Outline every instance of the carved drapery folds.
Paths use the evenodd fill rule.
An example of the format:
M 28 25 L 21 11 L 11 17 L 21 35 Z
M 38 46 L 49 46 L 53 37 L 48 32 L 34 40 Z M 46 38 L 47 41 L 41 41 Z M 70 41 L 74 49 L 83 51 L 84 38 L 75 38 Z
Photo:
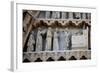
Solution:
M 47 32 L 46 41 L 45 49 L 46 51 L 50 51 L 51 49 L 51 45 L 52 37 L 51 28 L 48 28 Z
M 30 35 L 27 45 L 28 46 L 27 50 L 28 52 L 32 52 L 34 49 L 35 40 L 34 37 L 34 31 L 32 31 L 32 33 Z
M 35 27 L 34 25 L 35 29 L 36 31 L 37 29 L 37 32 L 33 29 L 31 34 L 30 35 L 29 40 L 31 40 L 27 42 L 31 44 L 29 44 L 28 47 L 29 49 L 29 45 L 32 45 L 31 42 L 34 41 L 34 38 L 32 38 L 35 37 L 36 43 L 36 51 L 41 51 L 45 50 L 50 51 L 56 47 L 56 49 L 62 50 L 71 49 L 71 44 L 72 46 L 71 41 L 72 34 L 70 30 L 71 29 L 78 29 L 76 30 L 80 29 L 84 29 L 83 30 L 87 28 L 90 28 L 90 25 L 84 21 L 83 21 L 77 25 L 71 21 L 67 21 L 69 22 L 67 23 L 64 25 L 63 25 L 57 21 L 53 21 L 55 22 L 53 23 L 50 25 L 49 25 L 42 20 L 39 20 L 41 21 L 37 23 Z M 53 48 L 52 46 L 53 44 Z M 33 34 L 33 37 L 32 36 Z
M 26 42 L 25 40 L 23 47 L 24 56 L 23 61 L 24 62 L 28 61 L 29 62 L 34 62 L 51 61 L 56 61 L 73 60 L 77 60 L 90 59 L 91 57 L 91 50 L 90 52 L 91 46 L 90 42 L 91 22 L 91 14 L 89 13 L 72 12 L 68 12 L 52 11 L 38 11 L 32 12 L 34 11 L 29 11 L 25 10 L 23 16 L 24 14 L 23 21 L 23 33 L 26 35 L 22 37 L 25 37 Z M 85 43 L 87 45 L 83 46 L 79 46 L 79 45 L 83 45 Z M 73 46 L 74 44 L 74 48 Z M 76 42 L 78 43 L 75 43 Z

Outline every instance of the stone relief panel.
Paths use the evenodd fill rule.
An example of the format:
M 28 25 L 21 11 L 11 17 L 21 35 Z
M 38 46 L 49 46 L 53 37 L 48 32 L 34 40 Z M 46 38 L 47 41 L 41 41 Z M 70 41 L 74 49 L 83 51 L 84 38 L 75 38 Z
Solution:
M 42 11 L 36 10 L 38 11 L 30 10 L 23 10 L 23 63 L 30 62 L 37 62 L 54 61 L 58 61 L 77 60 L 87 60 L 91 59 L 91 44 L 90 40 L 91 36 L 91 13 L 74 12 L 70 12 L 54 11 Z

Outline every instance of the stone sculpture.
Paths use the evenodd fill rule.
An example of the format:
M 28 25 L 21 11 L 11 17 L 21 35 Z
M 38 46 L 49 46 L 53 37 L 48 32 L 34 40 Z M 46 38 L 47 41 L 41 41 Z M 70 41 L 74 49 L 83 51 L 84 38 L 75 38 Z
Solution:
M 45 49 L 46 43 L 46 39 L 47 31 L 46 33 L 47 29 L 42 29 L 41 33 L 42 39 L 42 51 L 46 50 Z
M 42 39 L 41 32 L 41 28 L 38 28 L 37 36 L 36 43 L 36 51 L 42 51 Z
M 59 34 L 58 32 L 59 36 L 58 38 L 59 44 L 59 50 L 65 50 L 65 44 L 66 46 L 65 41 L 65 34 L 63 30 L 64 29 L 60 29 Z
M 51 42 L 52 38 L 51 28 L 49 27 L 47 31 L 46 43 L 45 50 L 47 51 L 51 51 L 51 44 L 52 40 Z
M 32 31 L 32 33 L 30 35 L 27 46 L 28 46 L 27 50 L 28 52 L 32 52 L 33 51 L 35 42 L 33 34 L 34 34 L 34 31 Z
M 64 50 L 69 50 L 69 46 L 68 48 L 69 44 L 68 42 L 69 42 L 68 34 L 69 35 L 68 29 L 66 27 L 65 32 L 65 47 L 66 49 Z
M 55 32 L 54 30 L 53 41 L 53 50 L 57 51 L 58 50 L 59 50 L 58 38 L 58 34 L 57 33 L 58 29 L 56 28 Z

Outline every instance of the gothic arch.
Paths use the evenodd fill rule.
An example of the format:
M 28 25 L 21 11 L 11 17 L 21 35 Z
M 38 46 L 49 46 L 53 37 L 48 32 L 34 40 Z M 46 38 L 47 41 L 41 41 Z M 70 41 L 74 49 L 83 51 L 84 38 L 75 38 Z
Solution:
M 42 62 L 41 58 L 37 58 L 34 62 Z
M 76 60 L 78 59 L 74 57 L 76 56 L 72 56 L 68 59 L 71 60 Z
M 23 60 L 24 63 L 31 62 L 31 61 L 26 58 L 26 59 Z
M 86 60 L 88 58 L 83 55 L 80 59 L 81 60 Z
M 55 60 L 51 57 L 50 57 L 45 61 L 53 61 Z
M 65 61 L 66 59 L 62 56 L 60 56 L 58 60 L 59 61 Z
M 45 60 L 48 61 L 54 61 L 55 59 L 55 53 L 54 52 L 52 53 L 48 53 L 48 51 L 45 55 Z

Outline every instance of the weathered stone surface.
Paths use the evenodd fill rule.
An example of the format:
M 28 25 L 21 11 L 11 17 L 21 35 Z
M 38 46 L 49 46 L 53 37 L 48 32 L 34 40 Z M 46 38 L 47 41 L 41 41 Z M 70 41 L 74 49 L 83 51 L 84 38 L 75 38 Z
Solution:
M 46 11 L 46 13 L 45 18 L 48 19 L 50 18 L 50 11 Z
M 29 29 L 28 28 L 30 21 L 32 17 L 28 14 L 27 13 L 23 22 L 23 28 L 25 32 Z
M 69 52 L 68 60 L 69 59 L 70 60 L 77 60 L 79 56 L 79 55 L 78 51 L 73 51 Z
M 52 41 L 51 43 L 52 37 L 51 28 L 48 28 L 47 33 L 46 44 L 45 51 L 51 51 L 51 45 Z
M 56 11 L 52 12 L 52 18 L 55 19 L 59 19 L 60 17 L 60 12 Z
M 36 47 L 36 51 L 42 51 L 42 39 L 40 27 L 37 34 Z
M 45 60 L 49 60 L 47 59 L 52 58 L 54 61 L 55 59 L 55 57 L 56 53 L 54 52 L 46 52 L 45 56 Z
M 62 61 L 60 60 L 66 60 L 66 52 L 57 52 L 57 60 L 58 60 Z
M 61 28 L 58 33 L 58 38 L 59 46 L 59 50 L 66 50 L 66 42 L 65 37 L 66 37 L 64 32 Z
M 32 53 L 31 58 L 33 62 L 39 60 L 43 61 L 43 53 Z
M 35 41 L 34 36 L 34 31 L 32 31 L 32 33 L 30 35 L 27 46 L 28 46 L 27 51 L 28 52 L 32 52 L 34 48 Z
M 55 31 L 54 30 L 53 39 L 53 51 L 55 51 L 59 50 L 58 38 L 57 29 L 58 31 L 57 27 Z
M 73 19 L 73 12 L 69 12 L 68 16 L 69 18 L 67 19 Z
M 89 19 L 91 19 L 91 14 L 89 13 L 70 12 L 65 12 L 53 11 L 40 11 L 40 15 L 36 15 L 38 16 L 36 20 L 37 20 L 37 24 L 33 24 L 35 23 L 33 21 L 32 28 L 33 26 L 32 30 L 34 31 L 33 35 L 35 32 L 35 36 L 30 35 L 26 46 L 27 46 L 27 51 L 23 58 L 23 62 L 29 61 L 32 62 L 52 61 L 56 61 L 71 60 L 82 60 L 91 59 L 91 51 L 88 50 L 89 47 L 88 46 L 90 43 L 89 37 L 91 37 L 87 35 L 90 33 L 91 23 Z M 29 21 L 30 23 L 31 17 L 27 15 L 26 16 L 23 22 L 23 24 L 24 32 L 27 31 L 27 27 L 29 26 Z M 34 29 L 38 30 L 37 31 L 37 32 L 33 30 Z M 36 49 L 33 51 L 34 47 Z M 31 29 L 29 32 L 30 33 Z M 25 36 L 25 33 L 23 33 L 24 34 Z M 39 18 L 41 19 L 38 19 Z
M 62 12 L 62 17 L 60 18 L 65 19 L 66 19 L 66 12 Z
M 81 17 L 80 13 L 78 12 L 76 12 L 75 15 L 75 19 L 80 19 Z

